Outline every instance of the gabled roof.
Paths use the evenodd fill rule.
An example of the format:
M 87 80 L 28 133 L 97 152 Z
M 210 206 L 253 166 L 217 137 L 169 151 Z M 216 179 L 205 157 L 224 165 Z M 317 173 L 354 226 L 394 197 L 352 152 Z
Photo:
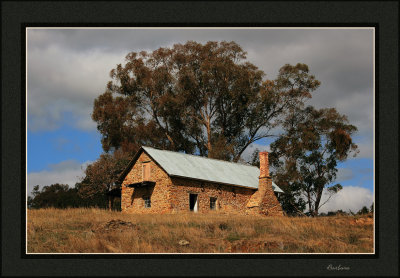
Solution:
M 120 181 L 123 180 L 130 170 L 143 150 L 170 176 L 187 178 L 206 181 L 258 189 L 259 176 L 260 172 L 258 167 L 220 160 L 176 152 L 156 149 L 149 147 L 142 147 L 129 164 L 127 168 L 121 175 Z M 272 185 L 275 192 L 283 192 L 274 182 Z

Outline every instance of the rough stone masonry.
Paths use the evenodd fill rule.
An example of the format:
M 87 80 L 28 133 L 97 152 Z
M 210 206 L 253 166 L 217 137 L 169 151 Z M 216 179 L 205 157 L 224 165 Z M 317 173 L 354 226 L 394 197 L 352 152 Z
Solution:
M 208 213 L 213 211 L 222 213 L 255 215 L 276 216 L 282 216 L 283 212 L 281 206 L 276 197 L 272 187 L 272 180 L 269 175 L 268 152 L 260 152 L 260 172 L 258 189 L 191 179 L 183 177 L 171 177 L 144 150 L 140 150 L 136 157 L 136 161 L 132 161 L 131 167 L 128 171 L 122 182 L 121 193 L 121 212 L 134 213 L 171 213 L 188 212 L 192 210 L 201 213 Z M 147 172 L 150 166 L 150 175 L 144 172 L 144 168 Z M 193 203 L 195 199 L 196 204 Z

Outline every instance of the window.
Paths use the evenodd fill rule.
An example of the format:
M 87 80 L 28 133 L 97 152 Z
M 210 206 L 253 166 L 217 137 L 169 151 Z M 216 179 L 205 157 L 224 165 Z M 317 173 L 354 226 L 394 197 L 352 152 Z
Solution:
M 146 196 L 143 197 L 144 203 L 144 207 L 147 208 L 151 208 L 151 202 L 150 197 Z
M 150 163 L 143 163 L 142 167 L 143 175 L 143 181 L 149 181 L 150 179 Z
M 210 200 L 210 209 L 212 210 L 216 210 L 216 204 L 217 198 L 211 197 Z

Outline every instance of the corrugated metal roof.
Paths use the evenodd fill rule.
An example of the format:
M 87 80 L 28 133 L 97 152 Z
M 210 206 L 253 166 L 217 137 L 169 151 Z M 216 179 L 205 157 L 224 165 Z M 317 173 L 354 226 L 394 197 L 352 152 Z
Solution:
M 259 175 L 260 171 L 258 167 L 208 158 L 199 156 L 163 150 L 156 149 L 149 147 L 141 147 L 171 176 L 183 177 L 213 182 L 235 185 L 258 189 Z M 275 192 L 283 192 L 274 182 L 272 185 Z
M 274 191 L 280 193 L 284 193 L 284 191 L 277 186 L 273 181 L 272 183 L 272 187 Z

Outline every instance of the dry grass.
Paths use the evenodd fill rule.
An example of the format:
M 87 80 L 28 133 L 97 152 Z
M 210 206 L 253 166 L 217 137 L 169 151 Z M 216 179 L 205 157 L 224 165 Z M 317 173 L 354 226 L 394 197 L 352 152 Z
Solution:
M 373 253 L 373 220 L 372 215 L 354 217 L 350 216 L 321 217 L 317 218 L 294 218 L 284 217 L 270 218 L 213 214 L 198 214 L 150 215 L 127 214 L 119 212 L 111 212 L 99 209 L 42 209 L 28 211 L 28 253 L 235 253 L 239 252 L 248 253 Z M 178 243 L 182 240 L 187 240 L 186 246 Z

